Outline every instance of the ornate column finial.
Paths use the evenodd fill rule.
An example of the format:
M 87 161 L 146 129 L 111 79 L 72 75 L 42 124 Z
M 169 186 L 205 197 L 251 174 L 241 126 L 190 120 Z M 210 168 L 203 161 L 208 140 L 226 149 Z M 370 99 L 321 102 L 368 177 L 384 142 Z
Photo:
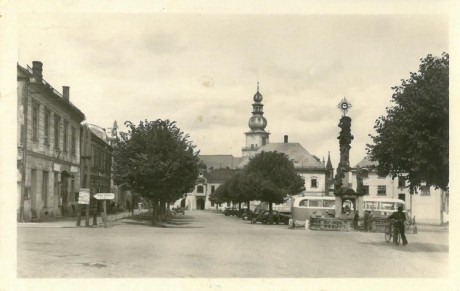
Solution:
M 337 106 L 343 113 L 343 116 L 346 116 L 346 114 L 348 111 L 352 106 L 352 105 L 344 96 L 343 98 L 339 103 Z

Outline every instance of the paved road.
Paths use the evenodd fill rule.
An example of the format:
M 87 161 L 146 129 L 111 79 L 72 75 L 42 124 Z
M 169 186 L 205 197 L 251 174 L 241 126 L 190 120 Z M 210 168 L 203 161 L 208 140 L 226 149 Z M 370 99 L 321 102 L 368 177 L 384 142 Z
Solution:
M 408 235 L 409 245 L 404 247 L 385 243 L 383 233 L 331 232 L 311 231 L 303 229 L 290 230 L 284 225 L 253 225 L 246 221 L 216 213 L 195 211 L 180 215 L 174 220 L 175 224 L 165 228 L 151 227 L 140 222 L 126 219 L 110 224 L 108 228 L 98 227 L 90 228 L 60 227 L 18 227 L 18 277 L 46 277 L 50 278 L 73 277 L 125 277 L 235 278 L 299 278 L 418 277 L 448 277 L 448 233 L 432 231 Z

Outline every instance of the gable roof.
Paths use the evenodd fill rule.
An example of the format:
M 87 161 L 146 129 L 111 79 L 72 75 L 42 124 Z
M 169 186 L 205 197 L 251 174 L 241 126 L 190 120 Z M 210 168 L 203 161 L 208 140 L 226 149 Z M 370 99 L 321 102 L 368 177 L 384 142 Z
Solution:
M 208 183 L 223 183 L 233 177 L 238 171 L 239 170 L 231 169 L 216 169 L 211 171 L 204 174 L 206 178 Z
M 290 159 L 294 161 L 294 165 L 296 169 L 303 169 L 324 170 L 326 169 L 319 159 L 310 154 L 300 143 L 270 143 L 259 148 L 256 153 L 257 154 L 263 151 L 268 152 L 280 152 L 286 154 Z M 243 161 L 238 165 L 238 168 L 243 168 L 249 161 L 249 157 L 244 157 Z
M 228 168 L 231 169 L 235 169 L 237 164 L 236 162 L 235 164 L 235 158 L 231 155 L 199 155 L 200 160 L 207 166 L 208 172 L 211 168 L 216 169 L 224 169 Z M 238 162 L 238 158 L 236 158 L 237 160 Z

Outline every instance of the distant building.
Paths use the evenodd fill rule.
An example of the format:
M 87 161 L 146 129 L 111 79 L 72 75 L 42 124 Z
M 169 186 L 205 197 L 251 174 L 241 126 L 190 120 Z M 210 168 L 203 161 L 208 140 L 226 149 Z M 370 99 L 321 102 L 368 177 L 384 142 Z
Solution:
M 328 174 L 328 170 L 324 164 L 320 160 L 320 159 L 312 155 L 298 143 L 289 143 L 286 135 L 283 143 L 273 143 L 267 144 L 257 149 L 253 154 L 257 154 L 263 152 L 277 152 L 286 154 L 293 163 L 297 173 L 305 180 L 305 191 L 302 195 L 311 196 L 323 196 L 327 194 L 326 187 Z M 249 163 L 249 157 L 243 157 L 243 161 L 239 164 L 238 168 L 241 169 Z
M 41 62 L 34 60 L 32 68 L 17 65 L 18 115 L 17 131 L 18 135 L 17 145 L 18 149 L 17 163 L 18 169 L 18 219 L 27 221 L 45 216 L 73 215 L 75 211 L 75 199 L 80 187 L 80 123 L 85 119 L 85 115 L 74 105 L 70 102 L 69 87 L 63 86 L 62 95 L 43 79 L 43 66 Z
M 235 157 L 232 155 L 200 155 L 201 165 L 200 175 L 196 182 L 195 187 L 188 193 L 186 198 L 181 201 L 178 200 L 175 204 L 177 207 L 181 203 L 190 210 L 216 209 L 215 205 L 209 201 L 209 195 L 214 192 L 217 188 L 246 166 L 251 157 L 263 151 L 275 151 L 287 154 L 293 162 L 297 172 L 305 181 L 305 191 L 301 195 L 313 195 L 317 196 L 332 195 L 331 188 L 334 184 L 329 180 L 333 179 L 333 168 L 329 155 L 327 165 L 317 157 L 309 153 L 300 143 L 288 143 L 288 136 L 284 136 L 284 143 L 269 143 L 269 137 L 270 133 L 265 130 L 267 124 L 267 120 L 263 115 L 263 97 L 259 90 L 259 84 L 256 93 L 253 97 L 254 101 L 252 115 L 248 121 L 249 131 L 245 132 L 246 140 L 246 144 L 242 149 L 242 157 Z M 222 204 L 220 208 L 228 206 L 227 204 Z
M 366 157 L 352 168 L 352 186 L 353 190 L 357 191 L 357 181 L 356 176 L 358 170 L 365 169 L 364 173 L 363 182 L 365 194 L 374 197 L 382 197 L 400 199 L 406 202 L 406 207 L 410 212 L 411 216 L 415 216 L 417 222 L 428 223 L 441 223 L 443 213 L 448 214 L 448 193 L 434 187 L 426 185 L 421 185 L 417 191 L 411 195 L 408 188 L 408 183 L 405 178 L 406 175 L 403 174 L 393 179 L 389 176 L 378 176 L 376 168 L 379 162 L 371 161 Z
M 106 131 L 102 128 L 95 125 L 89 124 L 88 126 L 91 132 L 91 173 L 90 188 L 91 194 L 102 193 L 112 193 L 111 182 L 112 177 L 111 173 L 112 167 L 112 153 L 113 149 L 109 142 Z

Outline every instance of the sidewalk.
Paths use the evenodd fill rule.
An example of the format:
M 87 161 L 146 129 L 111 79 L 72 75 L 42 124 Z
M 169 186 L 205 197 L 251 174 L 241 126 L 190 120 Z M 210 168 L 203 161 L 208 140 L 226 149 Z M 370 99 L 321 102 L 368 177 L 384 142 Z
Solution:
M 77 217 L 63 217 L 61 218 L 57 218 L 53 221 L 35 222 L 18 222 L 16 227 L 23 228 L 43 228 L 41 227 L 48 228 L 77 228 L 76 223 Z M 115 221 L 131 216 L 131 211 L 125 211 L 115 214 L 107 214 L 107 220 L 108 224 Z M 97 216 L 97 225 L 95 226 L 92 225 L 93 221 L 93 217 L 90 215 L 89 224 L 90 227 L 98 227 L 103 226 L 103 222 L 101 216 Z M 144 209 L 140 210 L 136 209 L 134 211 L 135 216 L 137 214 L 143 213 L 148 211 L 148 209 Z M 85 216 L 82 216 L 81 219 L 80 227 L 85 227 Z

